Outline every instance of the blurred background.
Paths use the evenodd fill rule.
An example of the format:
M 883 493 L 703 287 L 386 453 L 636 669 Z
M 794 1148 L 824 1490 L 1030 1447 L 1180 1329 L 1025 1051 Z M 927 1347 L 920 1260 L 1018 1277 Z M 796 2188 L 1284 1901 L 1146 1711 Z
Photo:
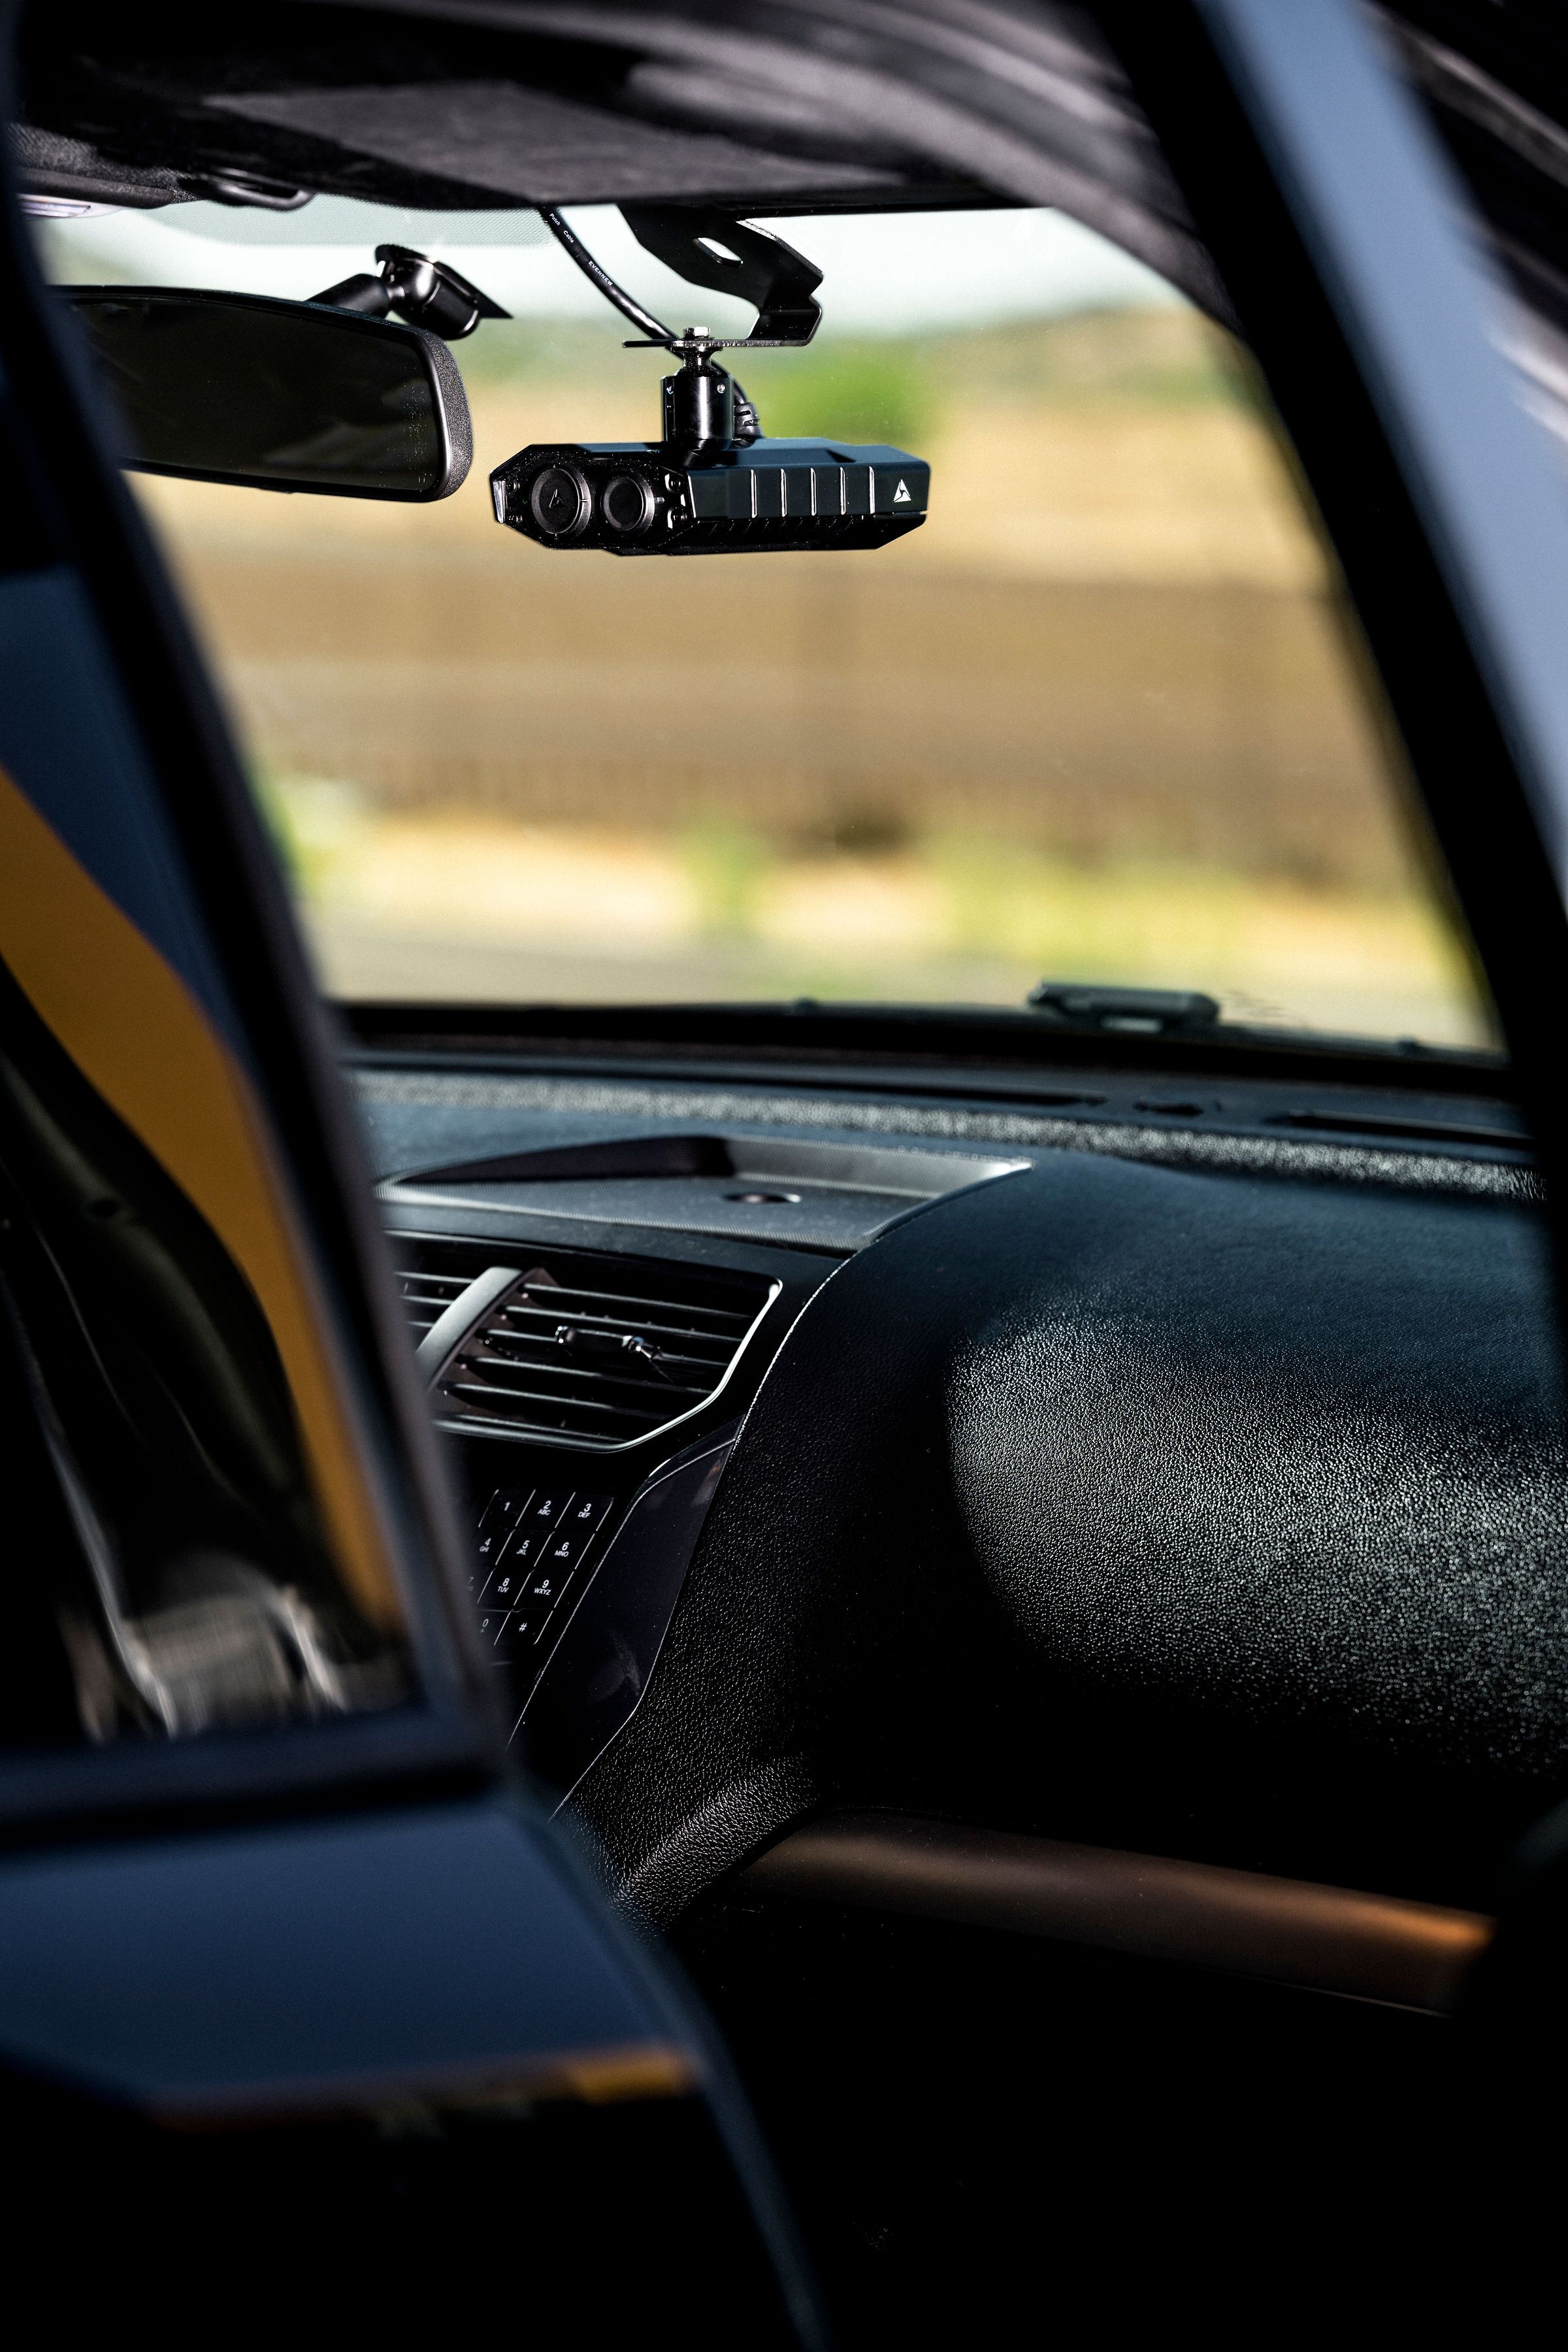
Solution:
M 226 286 L 304 297 L 357 268 L 389 237 L 447 257 L 516 314 L 455 347 L 475 414 L 475 467 L 462 492 L 430 509 L 283 496 L 131 477 L 186 590 L 231 704 L 327 990 L 342 997 L 606 1002 L 823 997 L 1016 1004 L 1042 976 L 1208 989 L 1235 1018 L 1460 1045 L 1492 1042 L 1469 961 L 1419 840 L 1327 566 L 1240 352 L 1158 278 L 1052 213 L 905 214 L 767 223 L 824 268 L 825 324 L 806 352 L 729 355 L 769 432 L 893 443 L 931 461 L 931 517 L 883 551 L 671 562 L 544 551 L 494 524 L 487 474 L 529 441 L 655 437 L 662 354 L 622 349 L 625 329 L 530 215 L 421 215 L 324 198 L 287 216 L 196 205 L 41 223 L 47 265 L 57 278 Z M 571 215 L 589 247 L 662 317 L 745 332 L 752 313 L 668 276 L 606 207 Z

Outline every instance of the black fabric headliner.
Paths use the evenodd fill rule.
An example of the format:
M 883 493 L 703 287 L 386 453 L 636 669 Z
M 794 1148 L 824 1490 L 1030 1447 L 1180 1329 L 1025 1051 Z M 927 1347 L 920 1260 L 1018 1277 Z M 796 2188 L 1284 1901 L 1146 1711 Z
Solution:
M 39 193 L 151 206 L 203 195 L 300 189 L 439 210 L 647 200 L 728 202 L 750 214 L 1003 202 L 1055 205 L 1118 243 L 1227 322 L 1230 309 L 1164 162 L 1089 9 L 1059 0 L 292 0 L 230 8 L 217 29 L 179 7 L 45 9 L 35 0 L 23 23 L 25 121 L 14 136 L 24 186 Z M 1376 10 L 1394 56 L 1422 95 L 1483 216 L 1497 258 L 1527 311 L 1555 335 L 1568 334 L 1568 37 L 1560 8 L 1463 0 L 1402 0 Z
M 1055 205 L 1120 244 L 1219 316 L 1226 299 L 1143 118 L 1087 14 L 1067 5 L 973 7 L 955 0 L 888 9 L 845 0 L 616 7 L 555 0 L 289 1 L 231 10 L 218 33 L 178 9 L 75 10 L 65 20 L 35 5 L 23 26 L 22 184 L 35 192 L 156 205 L 185 196 L 309 190 L 440 210 L 657 199 L 731 203 L 748 213 L 1002 203 Z
M 241 94 L 215 100 L 215 107 L 247 121 L 325 140 L 427 179 L 448 177 L 453 158 L 460 158 L 464 183 L 494 197 L 533 205 L 597 202 L 643 196 L 651 185 L 667 196 L 705 197 L 715 189 L 738 201 L 755 194 L 773 199 L 821 187 L 823 167 L 805 159 L 760 151 L 720 134 L 672 130 L 554 92 L 508 81 L 462 80 Z M 847 193 L 900 187 L 897 173 L 838 164 L 834 181 Z

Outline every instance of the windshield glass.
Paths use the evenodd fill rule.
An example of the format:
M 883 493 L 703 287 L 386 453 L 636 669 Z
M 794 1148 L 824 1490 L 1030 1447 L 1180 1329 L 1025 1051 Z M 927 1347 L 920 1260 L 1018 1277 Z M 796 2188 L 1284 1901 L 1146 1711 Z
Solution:
M 287 215 L 197 204 L 40 222 L 47 268 L 62 281 L 206 286 L 304 298 L 354 273 L 388 240 L 446 258 L 508 311 L 452 347 L 473 408 L 475 466 L 456 497 L 414 508 L 132 477 L 188 595 L 229 698 L 328 992 L 344 998 L 553 1003 L 827 1000 L 1017 1006 L 1041 980 L 1206 991 L 1247 1024 L 1473 1047 L 1495 1043 L 1487 1009 L 1319 541 L 1238 348 L 1149 270 L 1057 213 L 1010 209 L 820 216 L 765 224 L 821 267 L 824 322 L 809 349 L 724 354 L 769 434 L 889 445 L 931 463 L 930 520 L 885 547 L 672 561 L 541 545 L 496 525 L 489 473 L 528 443 L 656 440 L 666 353 L 623 349 L 628 329 L 531 213 L 433 215 L 321 197 Z M 753 310 L 675 278 L 606 206 L 568 215 L 588 248 L 661 318 L 745 334 Z

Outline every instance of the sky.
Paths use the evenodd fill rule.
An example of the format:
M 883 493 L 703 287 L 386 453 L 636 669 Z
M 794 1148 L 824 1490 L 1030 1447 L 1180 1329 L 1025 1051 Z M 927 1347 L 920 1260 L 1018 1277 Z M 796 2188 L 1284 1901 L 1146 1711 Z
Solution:
M 532 213 L 423 214 L 321 196 L 296 214 L 280 214 L 203 204 L 109 213 L 45 226 L 47 265 L 56 276 L 153 285 L 211 286 L 304 299 L 357 270 L 373 268 L 376 243 L 401 242 L 450 262 L 516 316 L 605 318 L 608 308 Z M 1159 306 L 1180 299 L 1159 278 L 1110 244 L 1059 214 L 1043 209 L 774 218 L 762 224 L 808 255 L 825 272 L 818 296 L 829 323 L 848 331 L 891 332 L 973 325 L 1103 306 Z M 687 285 L 637 245 L 614 206 L 573 208 L 566 217 L 589 248 L 644 304 L 676 326 L 695 322 L 746 333 L 755 317 L 749 305 Z

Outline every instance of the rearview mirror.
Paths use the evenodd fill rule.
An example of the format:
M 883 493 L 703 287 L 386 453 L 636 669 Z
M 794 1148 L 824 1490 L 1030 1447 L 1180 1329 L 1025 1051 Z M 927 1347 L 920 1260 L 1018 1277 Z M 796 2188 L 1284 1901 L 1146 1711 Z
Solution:
M 306 302 L 216 291 L 99 287 L 59 289 L 84 331 L 121 428 L 121 463 L 135 470 L 276 489 L 426 502 L 451 495 L 468 476 L 472 430 L 462 381 L 444 341 L 419 328 Z

